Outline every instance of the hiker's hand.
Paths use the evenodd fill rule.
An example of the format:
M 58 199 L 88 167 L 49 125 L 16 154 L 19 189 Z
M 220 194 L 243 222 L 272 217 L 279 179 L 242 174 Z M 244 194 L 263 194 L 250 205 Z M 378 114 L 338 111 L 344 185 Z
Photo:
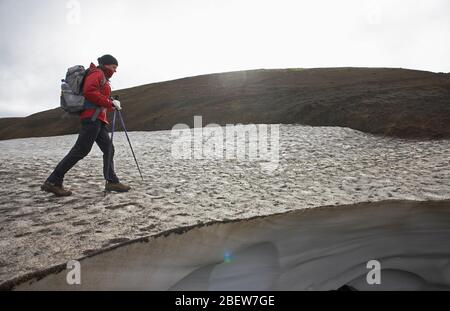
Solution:
M 112 101 L 114 108 L 115 106 L 115 109 L 120 111 L 121 109 L 121 104 L 119 100 L 114 100 Z

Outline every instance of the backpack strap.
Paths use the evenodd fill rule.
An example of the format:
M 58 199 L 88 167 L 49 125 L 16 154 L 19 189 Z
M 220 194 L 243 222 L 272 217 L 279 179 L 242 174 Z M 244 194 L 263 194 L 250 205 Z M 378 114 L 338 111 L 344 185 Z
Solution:
M 95 112 L 91 118 L 91 121 L 94 122 L 95 122 L 101 112 L 103 108 L 99 107 L 97 107 Z M 102 87 L 106 84 L 107 80 L 102 70 L 103 77 L 102 81 L 101 86 Z
M 91 121 L 94 122 L 95 122 L 101 112 L 102 108 L 96 108 L 96 110 L 92 117 L 91 116 Z

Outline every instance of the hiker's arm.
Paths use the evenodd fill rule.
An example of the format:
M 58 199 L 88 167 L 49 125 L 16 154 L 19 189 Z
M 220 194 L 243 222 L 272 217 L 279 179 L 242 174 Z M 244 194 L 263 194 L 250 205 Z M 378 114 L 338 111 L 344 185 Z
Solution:
M 94 72 L 86 77 L 86 79 L 84 83 L 83 92 L 84 97 L 90 102 L 96 105 L 110 109 L 112 109 L 112 102 L 108 96 L 104 95 L 100 92 L 101 84 L 102 84 L 103 76 L 101 72 Z

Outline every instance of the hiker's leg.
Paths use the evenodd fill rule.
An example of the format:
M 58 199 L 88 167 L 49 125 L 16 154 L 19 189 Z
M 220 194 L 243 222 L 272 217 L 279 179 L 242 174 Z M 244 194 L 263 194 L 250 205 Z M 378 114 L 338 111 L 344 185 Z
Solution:
M 57 185 L 62 185 L 65 174 L 80 160 L 84 158 L 90 151 L 94 142 L 97 137 L 101 127 L 101 121 L 97 121 L 93 122 L 89 119 L 85 120 L 82 120 L 78 138 L 75 144 L 70 151 L 60 162 L 52 173 L 46 180 Z
M 114 183 L 119 183 L 119 180 L 115 173 L 114 168 L 114 155 L 115 149 L 113 145 L 111 144 L 111 140 L 106 127 L 103 123 L 100 130 L 100 131 L 96 139 L 97 144 L 103 153 L 103 172 L 105 180 Z M 111 160 L 108 166 L 109 154 L 111 149 Z M 109 167 L 109 172 L 107 171 Z

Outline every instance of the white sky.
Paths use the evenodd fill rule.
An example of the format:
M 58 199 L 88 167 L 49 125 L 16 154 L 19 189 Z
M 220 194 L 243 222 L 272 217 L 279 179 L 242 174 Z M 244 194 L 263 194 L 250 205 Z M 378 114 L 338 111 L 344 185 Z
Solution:
M 258 0 L 126 0 L 0 0 L 0 117 L 23 116 L 59 106 L 60 82 L 68 67 L 77 64 L 87 65 L 105 53 L 114 55 L 119 61 L 118 73 L 112 79 L 113 90 L 200 74 L 262 68 L 363 67 L 397 67 L 450 73 L 450 0 L 312 0 L 308 1 Z

